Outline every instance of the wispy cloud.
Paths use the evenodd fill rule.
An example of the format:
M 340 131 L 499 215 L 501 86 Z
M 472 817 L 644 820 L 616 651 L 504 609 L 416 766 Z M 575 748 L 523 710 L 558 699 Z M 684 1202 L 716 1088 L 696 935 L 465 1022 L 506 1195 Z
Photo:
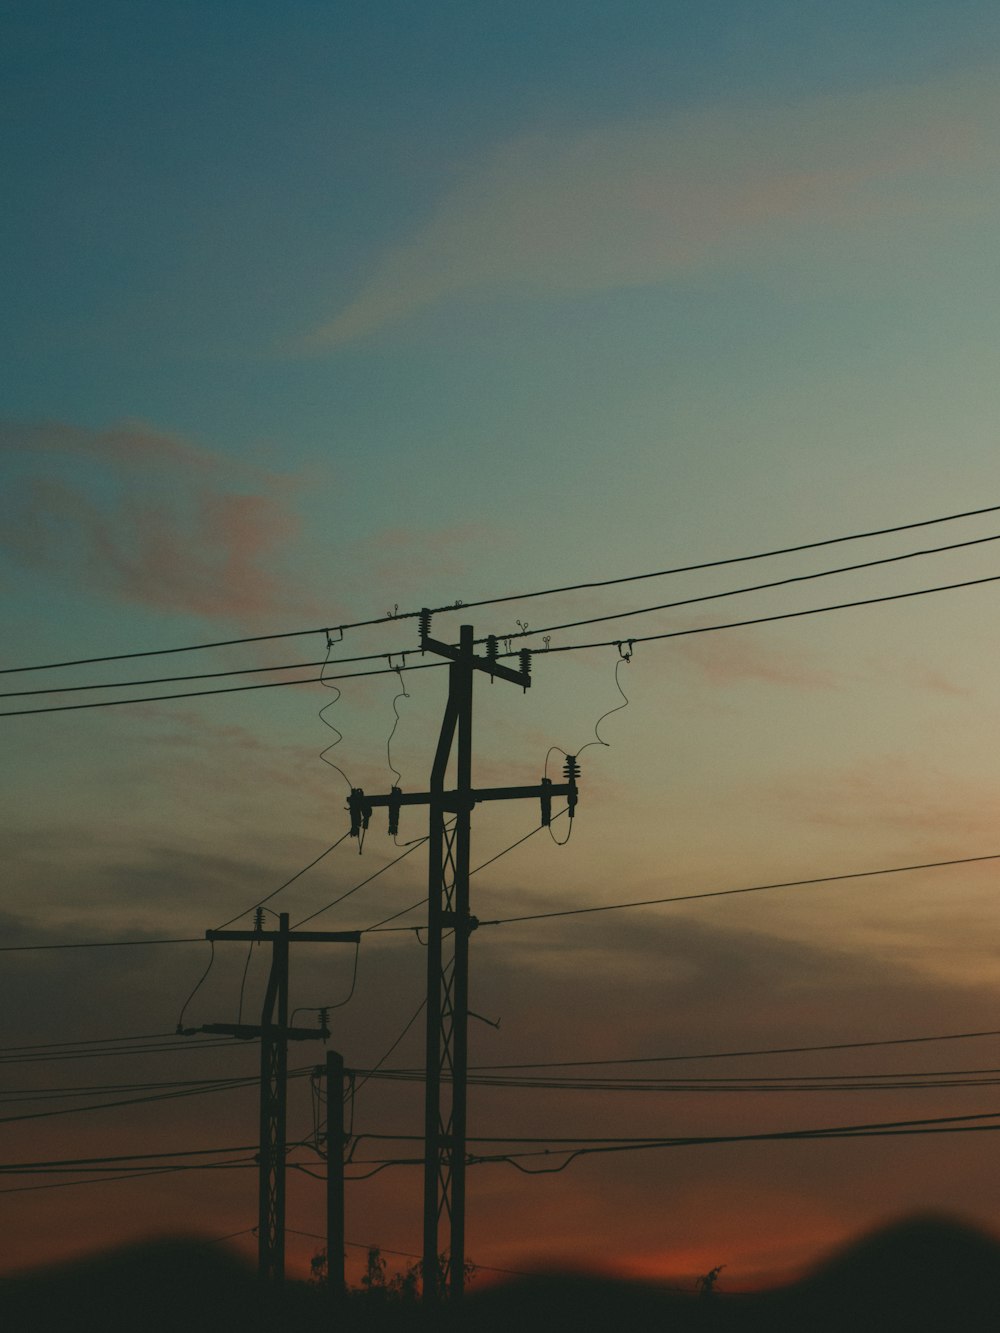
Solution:
M 132 422 L 99 432 L 61 423 L 7 424 L 0 426 L 0 446 L 8 473 L 2 504 L 4 522 L 0 548 L 18 564 L 51 574 L 70 586 L 156 609 L 245 621 L 289 605 L 272 561 L 299 530 L 288 479 L 240 465 L 191 443 Z
M 586 292 L 627 285 L 657 283 L 704 263 L 730 261 L 766 241 L 788 236 L 788 228 L 855 228 L 888 216 L 968 208 L 971 199 L 941 188 L 939 173 L 965 168 L 982 152 L 977 122 L 995 115 L 996 95 L 985 78 L 822 100 L 774 109 L 727 107 L 603 126 L 584 133 L 536 133 L 501 145 L 447 194 L 420 230 L 382 256 L 352 301 L 307 340 L 313 350 L 351 343 L 456 293 L 490 289 L 521 295 Z M 981 183 L 973 207 L 980 207 Z
M 743 638 L 738 644 L 724 635 L 707 635 L 702 639 L 695 638 L 676 640 L 673 651 L 692 663 L 711 685 L 726 686 L 749 681 L 808 689 L 829 689 L 838 685 L 838 676 L 830 670 L 813 665 L 800 653 L 783 652 Z

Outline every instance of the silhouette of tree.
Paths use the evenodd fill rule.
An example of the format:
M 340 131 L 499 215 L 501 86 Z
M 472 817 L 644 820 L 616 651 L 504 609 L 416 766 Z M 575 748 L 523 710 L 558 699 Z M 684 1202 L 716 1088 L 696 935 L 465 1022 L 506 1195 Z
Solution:
M 717 1296 L 716 1285 L 720 1274 L 725 1265 L 718 1265 L 705 1274 L 699 1277 L 696 1282 L 696 1287 L 702 1299 L 711 1300 Z

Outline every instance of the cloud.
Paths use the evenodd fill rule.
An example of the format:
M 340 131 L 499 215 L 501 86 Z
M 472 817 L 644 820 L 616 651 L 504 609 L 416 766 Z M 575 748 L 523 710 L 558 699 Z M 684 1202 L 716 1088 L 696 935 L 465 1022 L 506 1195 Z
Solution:
M 878 828 L 885 836 L 899 835 L 902 847 L 925 849 L 928 854 L 954 855 L 973 854 L 983 845 L 990 851 L 995 829 L 995 793 L 976 777 L 958 777 L 925 767 L 901 755 L 870 758 L 838 771 L 823 770 L 810 778 L 776 784 L 776 798 L 789 814 L 820 827 L 854 830 Z
M 352 301 L 307 340 L 312 350 L 350 343 L 459 293 L 501 289 L 524 296 L 584 292 L 663 281 L 707 263 L 727 262 L 792 231 L 827 226 L 850 229 L 905 215 L 980 208 L 981 184 L 963 198 L 927 174 L 960 171 L 978 151 L 977 117 L 987 123 L 997 102 L 988 79 L 969 79 L 968 86 L 932 86 L 825 99 L 778 109 L 727 107 L 605 125 L 582 133 L 534 133 L 501 145 L 446 195 L 416 234 L 384 253 Z
M 0 449 L 11 473 L 2 502 L 3 528 L 0 547 L 15 563 L 50 574 L 67 585 L 152 609 L 245 621 L 289 608 L 288 598 L 274 569 L 274 559 L 298 531 L 298 519 L 289 502 L 288 480 L 239 464 L 142 424 L 123 424 L 99 432 L 57 422 L 0 425 Z
M 377 578 L 386 582 L 394 591 L 411 592 L 432 581 L 444 578 L 455 579 L 467 573 L 470 556 L 478 551 L 491 534 L 480 524 L 454 524 L 436 529 L 421 529 L 399 526 L 383 529 L 366 539 L 363 547 L 371 554 L 366 562 Z
M 674 652 L 690 661 L 711 685 L 727 686 L 747 680 L 806 689 L 831 689 L 839 683 L 837 674 L 829 670 L 808 665 L 802 655 L 773 649 L 744 638 L 738 643 L 722 634 L 675 640 Z

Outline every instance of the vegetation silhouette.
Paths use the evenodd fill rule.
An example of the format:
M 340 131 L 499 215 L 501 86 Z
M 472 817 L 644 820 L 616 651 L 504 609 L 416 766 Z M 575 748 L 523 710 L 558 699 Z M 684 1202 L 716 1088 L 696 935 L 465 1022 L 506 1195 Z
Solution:
M 715 1280 L 691 1284 L 690 1290 L 590 1276 L 543 1273 L 472 1292 L 460 1306 L 427 1310 L 417 1298 L 417 1265 L 390 1277 L 379 1249 L 369 1251 L 364 1281 L 347 1299 L 332 1300 L 321 1281 L 288 1282 L 279 1296 L 262 1289 L 251 1266 L 217 1246 L 189 1240 L 162 1240 L 8 1278 L 0 1284 L 0 1324 L 7 1333 L 53 1330 L 68 1333 L 315 1333 L 325 1330 L 365 1333 L 426 1333 L 440 1329 L 447 1333 L 602 1333 L 618 1329 L 671 1333 L 881 1333 L 995 1333 L 1000 1309 L 1000 1244 L 963 1223 L 935 1217 L 913 1217 L 864 1237 L 832 1256 L 806 1277 L 780 1289 L 740 1295 Z

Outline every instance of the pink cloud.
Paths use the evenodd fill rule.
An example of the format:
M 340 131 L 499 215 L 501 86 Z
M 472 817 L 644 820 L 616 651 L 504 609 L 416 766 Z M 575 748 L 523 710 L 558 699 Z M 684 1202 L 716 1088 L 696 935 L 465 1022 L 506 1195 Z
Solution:
M 68 584 L 134 604 L 172 612 L 246 620 L 289 607 L 279 576 L 274 571 L 275 558 L 298 531 L 298 518 L 288 500 L 288 481 L 247 467 L 140 424 L 93 431 L 58 423 L 0 427 L 0 448 L 20 470 L 6 486 L 3 549 L 17 563 L 47 572 Z
M 376 576 L 394 590 L 405 592 L 442 577 L 459 578 L 468 568 L 468 554 L 473 548 L 473 543 L 480 544 L 490 536 L 482 527 L 470 524 L 455 524 L 436 530 L 423 530 L 398 526 L 380 531 L 366 543 L 372 551 L 372 569 Z
M 457 294 L 505 289 L 524 296 L 595 291 L 664 282 L 697 266 L 740 261 L 763 246 L 786 245 L 790 235 L 826 237 L 831 226 L 850 233 L 913 216 L 953 221 L 982 208 L 980 180 L 995 167 L 993 150 L 975 122 L 989 123 L 996 109 L 995 93 L 985 81 L 971 80 L 964 99 L 950 83 L 810 100 L 795 106 L 718 106 L 671 116 L 611 122 L 581 132 L 536 132 L 499 145 L 451 188 L 420 228 L 384 252 L 352 300 L 304 341 L 300 350 L 315 352 L 363 338 Z

